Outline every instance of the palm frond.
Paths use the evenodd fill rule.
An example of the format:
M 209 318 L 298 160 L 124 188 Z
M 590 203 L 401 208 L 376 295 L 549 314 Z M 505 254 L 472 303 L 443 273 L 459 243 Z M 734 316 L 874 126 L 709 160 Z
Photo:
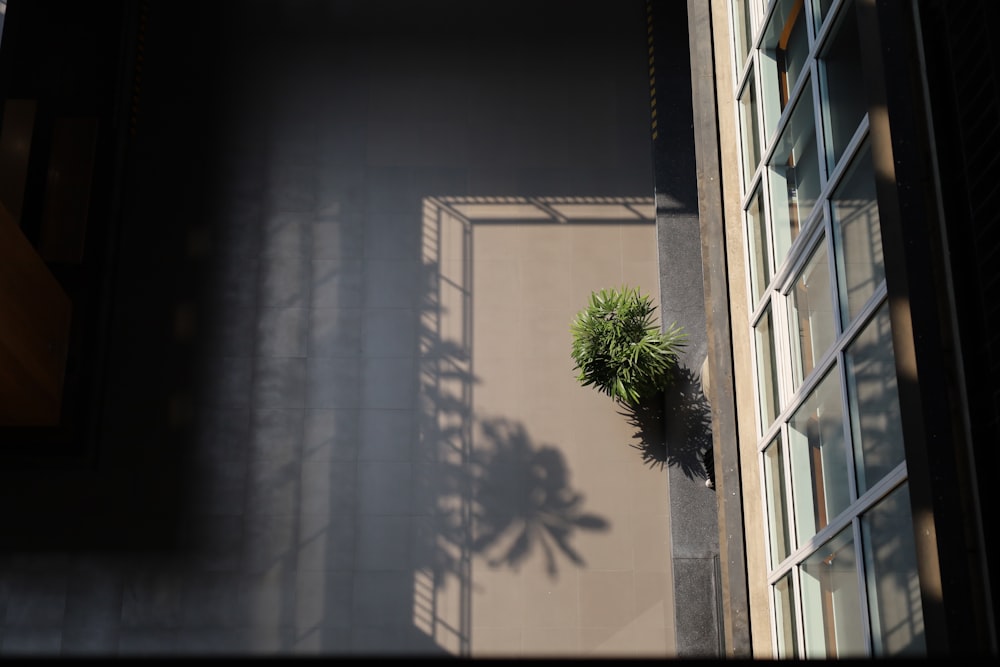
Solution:
M 656 328 L 654 317 L 656 307 L 649 296 L 642 295 L 638 288 L 624 286 L 619 289 L 604 289 L 591 293 L 588 307 L 578 313 L 569 326 L 573 337 L 571 353 L 581 386 L 594 386 L 617 401 L 635 406 L 647 395 L 664 387 L 677 363 L 680 350 L 686 344 L 686 334 L 675 322 L 661 331 Z

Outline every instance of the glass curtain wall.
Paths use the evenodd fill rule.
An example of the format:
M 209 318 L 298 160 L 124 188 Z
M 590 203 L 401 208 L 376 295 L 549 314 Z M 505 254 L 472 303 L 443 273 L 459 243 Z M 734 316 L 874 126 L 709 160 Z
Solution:
M 825 658 L 922 655 L 925 650 L 896 384 L 896 373 L 887 304 L 875 179 L 870 151 L 860 41 L 854 0 L 730 0 L 736 122 L 740 132 L 743 219 L 751 318 L 748 333 L 755 351 L 758 447 L 766 525 L 774 648 L 778 657 Z

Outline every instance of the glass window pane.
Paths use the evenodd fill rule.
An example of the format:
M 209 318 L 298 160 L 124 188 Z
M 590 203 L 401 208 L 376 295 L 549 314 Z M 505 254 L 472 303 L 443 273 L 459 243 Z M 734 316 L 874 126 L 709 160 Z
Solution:
M 791 572 L 777 582 L 774 587 L 776 633 L 779 658 L 794 658 L 799 657 L 799 652 L 797 638 L 797 629 Z
M 780 265 L 816 202 L 820 191 L 820 175 L 815 133 L 814 109 L 812 97 L 808 87 L 793 111 L 788 124 L 784 129 L 768 167 L 770 186 L 770 206 L 775 247 L 776 265 Z
M 745 62 L 750 50 L 752 34 L 752 30 L 750 4 L 749 0 L 734 0 L 732 5 L 736 46 L 737 69 L 742 71 L 742 67 Z
M 835 366 L 812 391 L 790 420 L 788 435 L 794 518 L 798 545 L 802 544 L 849 506 L 850 500 L 849 483 L 843 427 L 842 403 L 838 375 Z
M 888 307 L 885 303 L 865 328 L 850 345 L 845 356 L 853 438 L 856 457 L 860 460 L 857 468 L 858 494 L 862 494 L 905 460 L 899 410 L 896 375 Z
M 748 82 L 739 100 L 739 105 L 743 146 L 744 181 L 745 187 L 749 188 L 752 177 L 761 158 L 758 130 L 758 114 L 756 98 L 756 88 L 753 71 L 750 71 Z
M 791 538 L 787 510 L 787 494 L 785 482 L 784 463 L 785 456 L 780 432 L 764 451 L 765 487 L 769 525 L 769 532 L 771 559 L 771 564 L 774 568 L 791 553 Z
M 908 490 L 905 483 L 862 517 L 862 539 L 865 546 L 864 555 L 873 642 L 874 656 L 923 656 L 925 652 L 924 628 Z
M 806 33 L 806 21 L 801 0 L 778 0 L 764 33 L 760 46 L 761 88 L 764 92 L 764 129 L 769 138 L 778 124 L 778 120 L 788 103 L 792 92 L 805 69 L 806 59 L 809 54 L 809 42 Z
M 843 11 L 829 43 L 821 57 L 822 101 L 826 125 L 827 159 L 830 170 L 839 160 L 867 111 L 867 104 L 864 89 L 858 28 L 852 5 Z
M 764 216 L 764 203 L 760 188 L 758 188 L 747 211 L 750 268 L 752 293 L 754 304 L 759 300 L 771 278 L 769 255 L 770 250 Z
M 803 5 L 803 0 L 779 0 L 764 32 L 761 44 L 760 59 L 762 88 L 764 92 L 765 127 L 768 137 L 774 132 L 779 116 L 789 102 L 790 95 L 804 70 L 809 48 Z
M 856 317 L 885 277 L 878 209 L 870 150 L 866 147 L 858 154 L 832 198 L 832 204 L 835 250 L 838 260 L 839 287 L 842 318 L 845 326 Z
M 793 367 L 793 385 L 796 390 L 815 367 L 816 363 L 832 345 L 836 337 L 826 245 L 821 241 L 796 279 L 788 299 L 789 329 Z
M 815 0 L 813 6 L 814 22 L 818 34 L 824 21 L 827 17 L 834 0 Z
M 849 526 L 806 559 L 801 566 L 801 579 L 806 658 L 865 658 L 865 641 L 861 620 L 860 585 L 852 531 Z
M 773 326 L 770 308 L 769 307 L 755 328 L 758 388 L 760 411 L 759 415 L 761 430 L 766 430 L 777 416 L 778 404 L 777 367 L 776 361 Z

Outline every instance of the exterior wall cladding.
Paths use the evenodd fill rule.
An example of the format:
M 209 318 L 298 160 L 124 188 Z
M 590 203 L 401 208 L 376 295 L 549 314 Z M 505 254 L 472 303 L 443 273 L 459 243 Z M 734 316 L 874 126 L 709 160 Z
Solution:
M 855 0 L 870 140 L 875 166 L 887 295 L 896 357 L 896 373 L 927 655 L 996 655 L 997 535 L 990 517 L 998 498 L 990 477 L 996 465 L 996 445 L 999 441 L 997 365 L 1000 358 L 997 319 L 1000 309 L 998 202 L 1000 186 L 1000 51 L 995 36 L 1000 28 L 1000 10 L 991 2 Z M 763 525 L 754 418 L 754 391 L 744 270 L 737 120 L 734 97 L 731 5 L 747 7 L 746 3 L 688 1 L 700 214 L 709 345 L 708 354 L 718 496 L 726 656 L 766 658 L 774 652 L 764 557 L 767 526 Z M 816 11 L 834 12 L 848 3 L 815 3 Z M 776 3 L 762 2 L 759 7 L 765 18 Z

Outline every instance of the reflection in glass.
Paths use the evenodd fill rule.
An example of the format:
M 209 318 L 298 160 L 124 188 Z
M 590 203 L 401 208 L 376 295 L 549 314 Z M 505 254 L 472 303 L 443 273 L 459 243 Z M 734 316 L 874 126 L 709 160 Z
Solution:
M 840 385 L 835 366 L 812 391 L 791 418 L 788 431 L 795 527 L 798 544 L 802 544 L 849 506 L 850 498 Z
M 761 430 L 766 430 L 777 416 L 778 408 L 778 386 L 774 336 L 771 310 L 769 306 L 754 330 L 755 335 L 759 405 L 760 411 L 759 415 Z
M 794 601 L 794 592 L 792 586 L 792 574 L 788 573 L 774 584 L 774 589 L 776 634 L 779 658 L 799 658 L 799 649 L 797 639 L 797 628 Z
M 760 188 L 758 188 L 747 211 L 749 251 L 749 258 L 752 294 L 754 304 L 760 299 L 770 279 L 769 245 L 764 216 L 764 203 Z
M 744 185 L 749 188 L 752 177 L 760 160 L 760 144 L 758 134 L 758 114 L 756 98 L 756 89 L 753 70 L 750 71 L 748 82 L 739 100 L 739 106 L 743 147 Z
M 845 328 L 859 313 L 885 277 L 877 200 L 870 150 L 866 147 L 858 153 L 844 179 L 833 194 L 832 205 L 835 251 L 838 260 L 839 290 L 841 297 L 841 313 Z
M 734 0 L 732 4 L 734 29 L 736 44 L 737 69 L 741 71 L 750 50 L 752 33 L 751 15 L 750 11 L 749 0 Z
M 764 94 L 765 129 L 768 137 L 773 133 L 781 113 L 789 103 L 791 94 L 803 73 L 809 50 L 803 0 L 778 0 L 776 6 L 764 32 L 760 50 L 761 83 Z
M 921 656 L 925 654 L 924 628 L 908 489 L 905 483 L 862 517 L 862 537 L 874 656 Z
M 783 445 L 780 432 L 764 451 L 764 479 L 769 527 L 769 535 L 771 559 L 771 566 L 775 567 L 791 553 L 791 538 L 787 510 L 787 495 L 785 481 Z
M 821 27 L 828 14 L 829 10 L 832 5 L 834 0 L 815 0 L 813 5 L 814 9 L 814 20 L 817 34 L 819 32 Z
M 834 33 L 820 60 L 822 75 L 820 80 L 822 85 L 821 97 L 826 127 L 827 156 L 828 166 L 831 170 L 839 160 L 867 111 L 857 22 L 853 12 L 853 6 L 847 6 L 841 14 L 842 18 L 834 29 Z
M 796 279 L 788 299 L 789 325 L 793 367 L 793 386 L 796 390 L 815 367 L 816 363 L 833 343 L 836 337 L 826 245 L 821 241 Z
M 862 616 L 859 577 L 851 526 L 849 526 L 821 547 L 802 563 L 800 576 L 802 589 L 803 619 L 806 659 L 834 658 L 856 658 L 865 657 L 865 642 L 861 620 Z
M 806 93 L 799 101 L 782 133 L 768 167 L 770 184 L 770 206 L 775 247 L 776 267 L 780 265 L 813 208 L 820 193 L 820 175 L 815 133 L 815 126 L 812 96 Z
M 894 357 L 888 308 L 886 302 L 847 349 L 845 359 L 855 457 L 859 459 L 856 471 L 859 495 L 865 492 L 905 460 L 900 418 Z

